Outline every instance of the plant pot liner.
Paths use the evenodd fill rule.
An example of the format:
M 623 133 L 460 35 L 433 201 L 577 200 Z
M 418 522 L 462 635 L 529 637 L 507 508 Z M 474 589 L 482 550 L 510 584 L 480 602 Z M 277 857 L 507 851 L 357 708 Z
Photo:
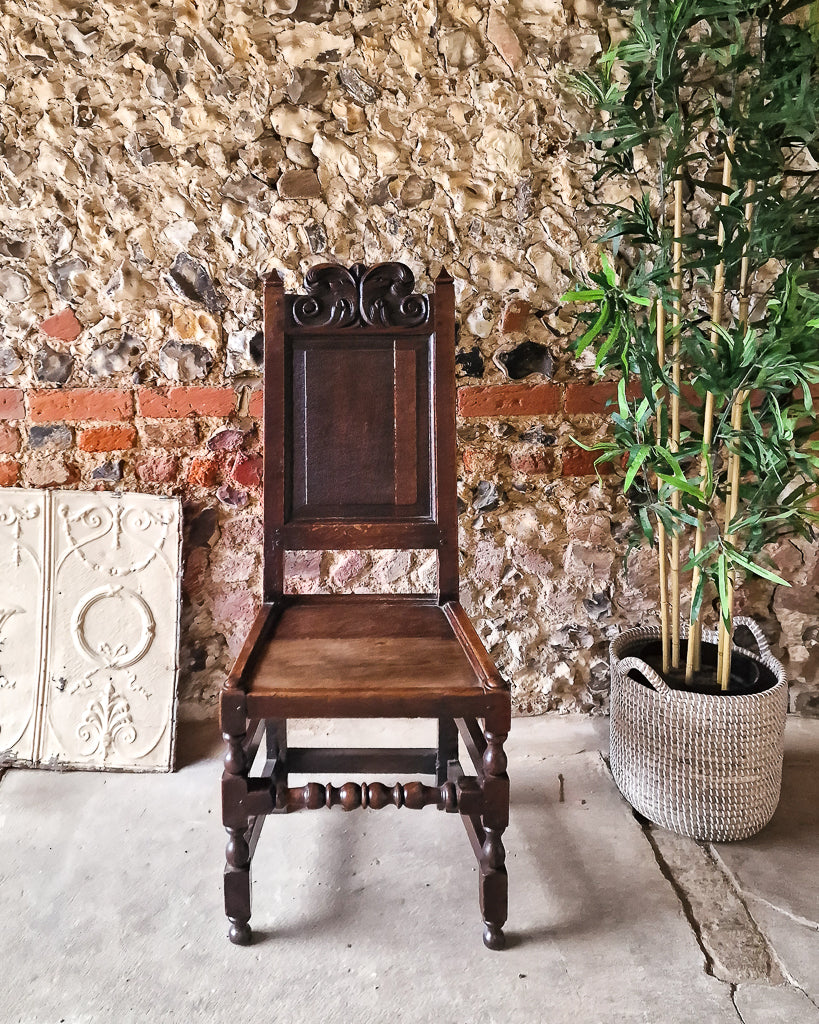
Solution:
M 762 692 L 742 695 L 706 694 L 671 689 L 646 663 L 629 654 L 646 642 L 660 638 L 660 627 L 640 627 L 624 632 L 610 644 L 611 681 L 610 760 L 612 774 L 621 793 L 638 812 L 652 822 L 692 838 L 711 841 L 728 841 L 746 838 L 758 832 L 772 818 L 780 793 L 788 692 L 784 668 L 772 655 L 761 629 L 751 620 L 736 616 L 735 624 L 748 626 L 758 643 L 759 655 L 733 643 L 732 648 L 768 667 L 775 676 L 775 684 Z M 717 632 L 702 631 L 702 642 L 717 644 Z M 635 680 L 630 673 L 637 670 L 650 685 Z M 688 636 L 685 623 L 681 635 Z

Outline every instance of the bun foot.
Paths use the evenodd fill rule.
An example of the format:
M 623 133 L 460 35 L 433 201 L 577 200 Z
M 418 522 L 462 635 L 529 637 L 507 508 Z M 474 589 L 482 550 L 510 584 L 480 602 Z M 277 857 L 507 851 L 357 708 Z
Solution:
M 506 945 L 506 939 L 500 926 L 496 926 L 486 921 L 483 936 L 483 940 L 484 944 L 488 949 L 496 951 L 504 949 Z
M 230 942 L 237 945 L 250 945 L 252 941 L 252 931 L 248 922 L 235 919 L 230 919 L 231 925 L 228 935 Z

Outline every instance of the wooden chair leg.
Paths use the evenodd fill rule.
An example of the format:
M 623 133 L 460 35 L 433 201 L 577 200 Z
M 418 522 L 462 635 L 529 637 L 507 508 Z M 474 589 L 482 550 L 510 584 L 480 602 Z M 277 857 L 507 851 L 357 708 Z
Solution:
M 436 781 L 439 786 L 448 781 L 448 770 L 449 762 L 458 759 L 458 730 L 454 718 L 438 718 L 438 743 L 436 765 Z
M 235 944 L 246 945 L 251 942 L 252 934 L 249 924 L 251 905 L 250 849 L 246 837 L 249 823 L 241 805 L 241 797 L 247 773 L 246 759 L 243 744 L 245 733 L 222 733 L 227 745 L 224 762 L 225 768 L 222 783 L 222 800 L 223 822 L 228 834 L 224 880 L 225 912 L 230 922 L 229 939 Z
M 248 945 L 252 940 L 252 931 L 249 924 L 251 913 L 251 894 L 250 853 L 244 830 L 227 828 L 229 838 L 226 850 L 226 864 L 224 878 L 225 912 L 230 922 L 229 938 L 232 943 L 239 945 Z
M 507 919 L 508 899 L 508 881 L 502 837 L 509 820 L 509 780 L 506 772 L 507 760 L 503 745 L 508 733 L 497 728 L 491 718 L 486 718 L 484 734 L 487 744 L 483 757 L 483 803 L 482 821 L 485 837 L 480 858 L 480 906 L 484 924 L 483 942 L 489 949 L 502 950 L 506 944 L 502 928 Z

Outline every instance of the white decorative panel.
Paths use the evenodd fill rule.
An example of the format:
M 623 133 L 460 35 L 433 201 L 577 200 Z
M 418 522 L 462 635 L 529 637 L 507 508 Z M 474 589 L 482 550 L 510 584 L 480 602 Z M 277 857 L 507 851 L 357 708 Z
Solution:
M 43 492 L 0 488 L 0 762 L 33 763 L 37 737 L 39 684 L 43 659 L 42 631 L 46 524 L 46 504 Z
M 179 614 L 180 502 L 148 495 L 65 491 L 51 491 L 39 497 L 46 530 L 44 641 L 40 663 L 37 725 L 34 743 L 35 760 L 42 765 L 104 769 L 167 770 L 172 766 L 174 736 Z M 0 595 L 5 591 L 5 581 L 0 578 Z

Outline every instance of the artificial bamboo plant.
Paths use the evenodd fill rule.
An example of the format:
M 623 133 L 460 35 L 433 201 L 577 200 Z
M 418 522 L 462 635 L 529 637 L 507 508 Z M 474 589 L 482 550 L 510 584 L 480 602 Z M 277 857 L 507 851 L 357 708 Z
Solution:
M 598 178 L 627 197 L 605 205 L 602 269 L 565 298 L 586 304 L 576 352 L 594 346 L 598 372 L 619 377 L 610 437 L 592 447 L 599 460 L 623 466 L 625 491 L 633 509 L 639 539 L 657 547 L 664 671 L 684 669 L 690 683 L 699 667 L 702 613 L 714 594 L 719 610 L 718 681 L 728 688 L 734 594 L 738 576 L 755 575 L 786 586 L 766 556 L 766 546 L 786 536 L 811 536 L 819 514 L 811 505 L 819 491 L 819 431 L 810 393 L 819 376 L 819 3 L 800 0 L 766 3 L 737 0 L 613 0 L 631 26 L 627 36 L 604 53 L 593 71 L 572 76 L 573 86 L 594 108 L 598 126 L 585 137 L 594 143 Z M 685 660 L 680 639 L 680 604 L 691 619 Z

